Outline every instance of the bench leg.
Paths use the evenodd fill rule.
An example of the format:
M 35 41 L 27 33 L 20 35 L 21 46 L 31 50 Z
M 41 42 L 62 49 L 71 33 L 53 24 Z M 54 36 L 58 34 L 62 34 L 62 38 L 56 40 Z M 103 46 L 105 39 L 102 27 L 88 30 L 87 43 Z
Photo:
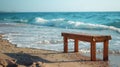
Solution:
M 96 43 L 97 42 L 93 41 L 91 43 L 91 61 L 96 61 Z
M 67 53 L 68 51 L 68 42 L 67 37 L 64 37 L 64 53 Z
M 74 46 L 74 52 L 78 52 L 78 39 L 75 39 Z
M 104 61 L 108 61 L 108 46 L 109 48 L 108 44 L 108 40 L 106 40 L 105 42 L 104 40 L 104 44 L 103 55 L 103 59 Z

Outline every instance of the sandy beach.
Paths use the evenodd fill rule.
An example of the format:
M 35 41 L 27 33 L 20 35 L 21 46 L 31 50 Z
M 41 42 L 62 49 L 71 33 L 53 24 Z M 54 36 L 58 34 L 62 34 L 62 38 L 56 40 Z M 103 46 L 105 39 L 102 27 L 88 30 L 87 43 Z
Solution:
M 19 48 L 15 46 L 16 45 L 10 43 L 8 40 L 4 40 L 2 39 L 2 35 L 0 35 L 0 60 L 1 58 L 0 63 L 1 67 L 6 66 L 13 65 L 15 67 L 109 67 L 109 65 L 107 61 L 106 62 L 101 60 L 95 61 L 90 61 L 90 57 L 84 56 L 79 53 L 80 52 L 76 53 L 70 52 L 71 53 L 66 53 L 53 51 L 43 50 L 38 49 L 26 48 Z

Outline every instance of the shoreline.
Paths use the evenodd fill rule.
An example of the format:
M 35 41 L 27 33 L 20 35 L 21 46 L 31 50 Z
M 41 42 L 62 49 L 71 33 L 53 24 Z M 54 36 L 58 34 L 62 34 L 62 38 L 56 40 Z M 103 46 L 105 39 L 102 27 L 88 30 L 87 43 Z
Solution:
M 40 65 L 42 67 L 69 67 L 67 66 L 72 67 L 109 67 L 109 63 L 104 61 L 99 60 L 97 61 L 90 61 L 90 57 L 88 57 L 84 55 L 84 56 L 79 53 L 80 52 L 76 53 L 66 53 L 48 50 L 39 49 L 31 48 L 26 48 L 16 47 L 16 46 L 12 44 L 7 40 L 2 39 L 2 35 L 0 33 L 0 60 L 1 58 L 4 59 L 15 59 L 17 64 L 18 64 L 19 67 L 24 67 L 28 66 L 29 67 L 33 65 L 35 66 L 33 67 L 38 67 L 36 66 L 37 64 Z

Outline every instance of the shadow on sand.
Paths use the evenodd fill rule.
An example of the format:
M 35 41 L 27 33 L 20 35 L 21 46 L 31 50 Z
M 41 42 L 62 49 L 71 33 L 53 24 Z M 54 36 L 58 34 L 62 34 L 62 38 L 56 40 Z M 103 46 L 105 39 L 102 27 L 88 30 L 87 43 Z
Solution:
M 51 61 L 41 57 L 35 56 L 30 55 L 32 54 L 22 53 L 4 53 L 7 55 L 17 60 L 17 62 L 15 63 L 22 65 L 28 66 L 32 64 L 33 62 L 37 62 L 40 61 L 38 62 L 51 63 L 63 63 L 76 62 L 80 62 L 80 63 L 82 62 L 85 63 L 83 62 L 87 63 L 85 62 L 91 63 L 95 63 L 95 61 L 90 61 L 90 60 L 89 56 L 87 59 L 76 58 L 78 59 L 67 60 L 63 61 L 64 60 L 56 61 Z M 59 52 L 61 53 L 57 52 L 59 53 L 41 53 L 41 55 L 52 55 L 65 54 L 63 55 L 67 54 L 69 56 L 72 54 L 70 53 L 65 53 Z M 96 62 L 97 62 L 108 63 L 101 60 L 97 60 Z M 78 56 L 80 56 L 79 53 Z M 74 54 L 76 53 L 71 53 Z M 77 56 L 72 56 L 75 57 Z M 108 67 L 108 64 L 107 65 Z
M 33 56 L 29 54 L 23 53 L 4 53 L 7 55 L 11 57 L 12 58 L 16 59 L 16 63 L 21 65 L 25 65 L 29 66 L 30 65 L 34 62 L 41 61 L 39 62 L 51 63 L 51 61 L 49 61 L 40 57 L 36 56 Z

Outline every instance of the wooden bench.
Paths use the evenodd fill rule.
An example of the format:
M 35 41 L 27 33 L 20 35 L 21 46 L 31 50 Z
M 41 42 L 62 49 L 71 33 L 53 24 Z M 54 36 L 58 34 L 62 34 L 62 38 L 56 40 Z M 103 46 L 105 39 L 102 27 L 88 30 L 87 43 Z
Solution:
M 111 36 L 103 35 L 95 35 L 81 34 L 67 33 L 62 33 L 61 35 L 63 36 L 64 42 L 64 52 L 67 53 L 68 51 L 68 39 L 74 39 L 74 52 L 78 52 L 78 48 L 79 50 L 78 45 L 78 40 L 88 42 L 92 43 L 91 44 L 91 61 L 95 61 L 96 59 L 96 42 L 104 42 L 103 45 L 104 43 L 103 55 L 103 59 L 104 61 L 108 61 L 108 51 L 109 45 L 108 44 L 110 39 L 111 41 Z

